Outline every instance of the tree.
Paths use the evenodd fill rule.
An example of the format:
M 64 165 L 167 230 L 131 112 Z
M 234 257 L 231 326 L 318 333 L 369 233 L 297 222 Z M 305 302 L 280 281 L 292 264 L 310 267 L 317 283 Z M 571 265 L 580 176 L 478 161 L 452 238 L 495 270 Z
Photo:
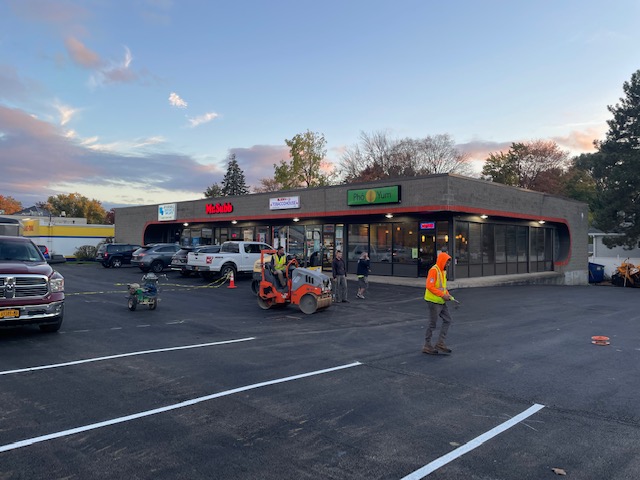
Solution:
M 245 195 L 249 193 L 249 190 L 245 182 L 245 177 L 237 162 L 235 154 L 231 153 L 228 157 L 228 162 L 227 171 L 223 180 L 221 191 L 223 196 L 238 195 Z
M 62 194 L 49 197 L 47 201 L 48 209 L 53 216 L 61 216 L 63 211 L 65 216 L 86 218 L 88 224 L 101 224 L 105 222 L 106 212 L 99 201 L 95 199 L 91 200 L 77 193 L 73 193 L 68 195 Z
M 206 189 L 204 193 L 205 198 L 214 198 L 223 196 L 222 189 L 218 183 L 216 182 Z
M 0 210 L 3 210 L 5 215 L 10 215 L 23 209 L 21 202 L 17 201 L 13 197 L 0 195 Z
M 535 140 L 527 142 L 514 142 L 507 153 L 500 152 L 496 154 L 491 153 L 485 162 L 482 172 L 482 176 L 486 180 L 538 191 L 545 191 L 554 189 L 546 184 L 553 176 L 542 172 L 552 172 L 556 174 L 565 170 L 569 163 L 569 156 L 568 152 L 561 150 L 554 141 Z
M 278 183 L 275 179 L 271 178 L 263 178 L 258 181 L 260 181 L 260 185 L 253 188 L 255 193 L 260 193 L 275 192 L 283 189 L 282 185 Z
M 106 212 L 104 223 L 108 225 L 112 225 L 115 224 L 115 208 L 111 208 L 110 210 Z
M 296 134 L 292 139 L 284 141 L 290 150 L 290 160 L 281 160 L 279 165 L 274 165 L 275 172 L 274 179 L 277 184 L 281 185 L 283 189 L 324 186 L 330 184 L 329 175 L 323 172 L 323 168 L 328 171 L 328 166 L 324 161 L 326 153 L 326 140 L 323 134 L 307 130 L 304 134 Z
M 346 150 L 341 159 L 340 170 L 346 182 L 369 181 L 390 178 L 398 178 L 441 173 L 471 173 L 468 164 L 468 156 L 457 150 L 451 137 L 445 134 L 441 135 L 429 136 L 419 139 L 406 138 L 398 140 L 389 138 L 385 132 L 378 132 L 367 134 L 362 132 L 360 136 L 360 143 Z
M 594 154 L 582 155 L 577 159 L 577 166 L 587 171 L 591 176 L 597 187 L 597 194 L 593 205 L 595 226 L 608 233 L 621 233 L 623 236 L 605 238 L 605 243 L 610 246 L 622 245 L 629 248 L 635 248 L 640 238 L 640 69 L 631 75 L 631 80 L 623 84 L 624 97 L 614 106 L 607 107 L 613 118 L 607 121 L 609 129 L 604 140 L 593 142 L 598 151 Z

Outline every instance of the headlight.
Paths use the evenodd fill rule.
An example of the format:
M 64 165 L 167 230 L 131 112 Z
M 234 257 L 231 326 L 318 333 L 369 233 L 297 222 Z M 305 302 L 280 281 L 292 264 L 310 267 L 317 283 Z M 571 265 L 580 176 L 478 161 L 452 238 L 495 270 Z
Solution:
M 50 281 L 50 288 L 52 293 L 57 293 L 64 292 L 64 278 L 52 278 Z

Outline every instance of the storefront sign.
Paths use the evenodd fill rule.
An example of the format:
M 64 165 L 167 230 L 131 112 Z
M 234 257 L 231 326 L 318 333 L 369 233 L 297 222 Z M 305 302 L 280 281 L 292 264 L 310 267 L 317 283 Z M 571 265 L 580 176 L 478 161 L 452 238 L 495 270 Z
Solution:
M 225 202 L 227 203 L 206 204 L 206 214 L 218 214 L 229 213 L 233 212 L 233 205 L 229 202 Z
M 269 201 L 269 210 L 289 209 L 300 208 L 300 196 L 294 196 L 290 197 L 270 198 Z
M 174 202 L 173 204 L 164 204 L 158 206 L 158 221 L 172 221 L 176 220 L 177 216 L 177 206 Z
M 431 230 L 435 229 L 435 222 L 422 222 L 424 223 L 420 223 L 420 230 Z
M 350 206 L 365 205 L 396 203 L 400 203 L 400 186 L 389 186 L 387 187 L 382 187 L 369 189 L 355 190 L 348 190 L 347 204 Z

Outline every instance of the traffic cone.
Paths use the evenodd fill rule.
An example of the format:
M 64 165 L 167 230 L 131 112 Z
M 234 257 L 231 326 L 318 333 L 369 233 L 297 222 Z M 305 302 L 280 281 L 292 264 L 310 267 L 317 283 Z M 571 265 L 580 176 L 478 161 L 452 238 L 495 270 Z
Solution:
M 230 282 L 227 288 L 236 288 L 234 280 L 234 275 L 233 270 L 230 275 Z

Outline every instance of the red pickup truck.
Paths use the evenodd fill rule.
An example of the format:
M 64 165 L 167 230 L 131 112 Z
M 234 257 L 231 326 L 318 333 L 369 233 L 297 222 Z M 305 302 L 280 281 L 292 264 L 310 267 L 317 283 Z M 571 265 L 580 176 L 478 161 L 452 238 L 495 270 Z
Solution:
M 48 264 L 40 250 L 30 239 L 23 237 L 0 236 L 0 327 L 11 327 L 25 325 L 38 325 L 43 332 L 55 332 L 59 330 L 63 321 L 64 307 L 64 277 Z

